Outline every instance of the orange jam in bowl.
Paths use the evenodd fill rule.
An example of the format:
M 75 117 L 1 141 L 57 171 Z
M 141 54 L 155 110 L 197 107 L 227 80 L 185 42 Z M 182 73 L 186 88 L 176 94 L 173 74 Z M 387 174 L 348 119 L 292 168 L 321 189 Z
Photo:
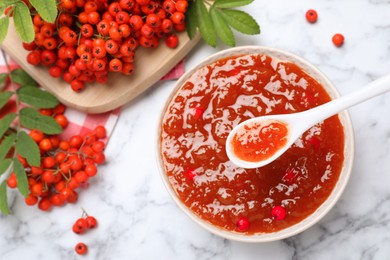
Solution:
M 258 47 L 242 47 L 219 53 L 215 55 L 184 75 L 179 81 L 176 88 L 166 106 L 162 115 L 159 132 L 159 157 L 164 182 L 177 204 L 197 222 L 216 234 L 233 239 L 253 242 L 268 241 L 283 238 L 301 231 L 314 223 L 328 211 L 340 195 L 346 184 L 350 173 L 353 157 L 353 135 L 348 114 L 336 115 L 316 125 L 303 134 L 289 150 L 271 164 L 255 169 L 245 169 L 234 165 L 228 158 L 225 151 L 226 138 L 232 129 L 244 120 L 263 115 L 300 112 L 330 101 L 331 95 L 336 96 L 337 92 L 321 73 L 305 61 L 293 55 L 277 50 Z M 261 147 L 252 137 L 243 135 L 236 138 L 238 148 L 242 145 L 254 149 L 273 149 L 284 142 L 286 126 L 275 124 L 269 126 L 274 130 L 265 129 L 264 134 L 280 136 L 277 144 Z M 251 126 L 256 130 L 257 126 Z

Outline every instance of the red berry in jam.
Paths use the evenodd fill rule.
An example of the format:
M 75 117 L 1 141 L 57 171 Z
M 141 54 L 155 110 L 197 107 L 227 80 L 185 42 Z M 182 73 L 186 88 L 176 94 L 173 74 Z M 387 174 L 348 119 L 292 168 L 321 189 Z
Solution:
M 250 224 L 249 220 L 245 217 L 241 217 L 237 220 L 236 225 L 239 231 L 245 231 L 249 229 Z
M 273 218 L 276 220 L 283 220 L 286 216 L 286 211 L 284 207 L 280 206 L 274 206 L 272 209 L 271 213 Z
M 187 170 L 185 174 L 190 180 L 194 180 L 195 176 L 196 178 L 196 173 L 192 170 Z
M 307 11 L 305 17 L 306 15 L 306 20 L 311 23 L 315 23 L 317 21 L 318 17 L 318 15 L 316 11 L 312 9 L 311 9 Z

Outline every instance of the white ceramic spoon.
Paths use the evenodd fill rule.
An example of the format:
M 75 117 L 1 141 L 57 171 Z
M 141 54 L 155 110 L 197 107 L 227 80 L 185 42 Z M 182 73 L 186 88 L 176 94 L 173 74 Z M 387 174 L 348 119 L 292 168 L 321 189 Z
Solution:
M 333 100 L 327 103 L 309 110 L 297 113 L 289 114 L 283 114 L 262 116 L 250 119 L 242 122 L 233 129 L 228 136 L 226 142 L 226 151 L 229 158 L 235 165 L 245 168 L 255 168 L 267 165 L 279 157 L 309 128 L 335 114 L 357 104 L 384 93 L 390 90 L 390 75 L 387 75 L 370 83 L 357 91 Z M 266 122 L 268 121 L 275 121 L 286 125 L 288 130 L 287 137 L 287 142 L 271 156 L 266 159 L 260 161 L 254 162 L 243 160 L 237 157 L 233 149 L 232 140 L 235 134 L 245 125 L 256 123 Z

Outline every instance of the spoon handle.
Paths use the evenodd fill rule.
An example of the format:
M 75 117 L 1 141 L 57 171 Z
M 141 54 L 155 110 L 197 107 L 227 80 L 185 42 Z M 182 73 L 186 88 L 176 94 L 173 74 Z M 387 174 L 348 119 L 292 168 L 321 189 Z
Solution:
M 390 74 L 378 79 L 368 84 L 364 87 L 359 90 L 352 93 L 348 94 L 317 107 L 304 112 L 307 116 L 313 120 L 309 124 L 313 125 L 322 121 L 329 117 L 342 111 L 350 107 L 384 93 L 390 90 Z

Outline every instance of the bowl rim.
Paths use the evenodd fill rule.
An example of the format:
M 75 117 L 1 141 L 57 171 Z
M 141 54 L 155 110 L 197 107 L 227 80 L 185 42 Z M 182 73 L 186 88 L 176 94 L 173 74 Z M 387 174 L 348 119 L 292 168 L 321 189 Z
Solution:
M 301 221 L 287 228 L 276 232 L 268 233 L 258 233 L 251 235 L 247 235 L 232 231 L 228 231 L 215 226 L 198 216 L 181 201 L 173 189 L 166 174 L 162 160 L 161 149 L 161 128 L 164 115 L 171 101 L 185 81 L 197 70 L 220 59 L 243 54 L 263 54 L 275 58 L 292 62 L 300 67 L 313 78 L 320 82 L 323 87 L 332 99 L 339 97 L 340 93 L 328 77 L 315 66 L 304 58 L 290 52 L 280 49 L 264 46 L 249 45 L 247 46 L 235 47 L 223 50 L 213 54 L 207 57 L 186 72 L 177 80 L 168 97 L 161 112 L 158 123 L 156 141 L 156 157 L 160 175 L 166 189 L 179 208 L 196 223 L 210 232 L 214 234 L 230 240 L 242 242 L 256 243 L 276 241 L 290 237 L 302 232 L 315 224 L 319 221 L 331 210 L 343 193 L 351 175 L 355 152 L 354 133 L 351 118 L 348 112 L 344 111 L 338 114 L 344 130 L 344 162 L 337 182 L 328 198 L 311 214 Z

